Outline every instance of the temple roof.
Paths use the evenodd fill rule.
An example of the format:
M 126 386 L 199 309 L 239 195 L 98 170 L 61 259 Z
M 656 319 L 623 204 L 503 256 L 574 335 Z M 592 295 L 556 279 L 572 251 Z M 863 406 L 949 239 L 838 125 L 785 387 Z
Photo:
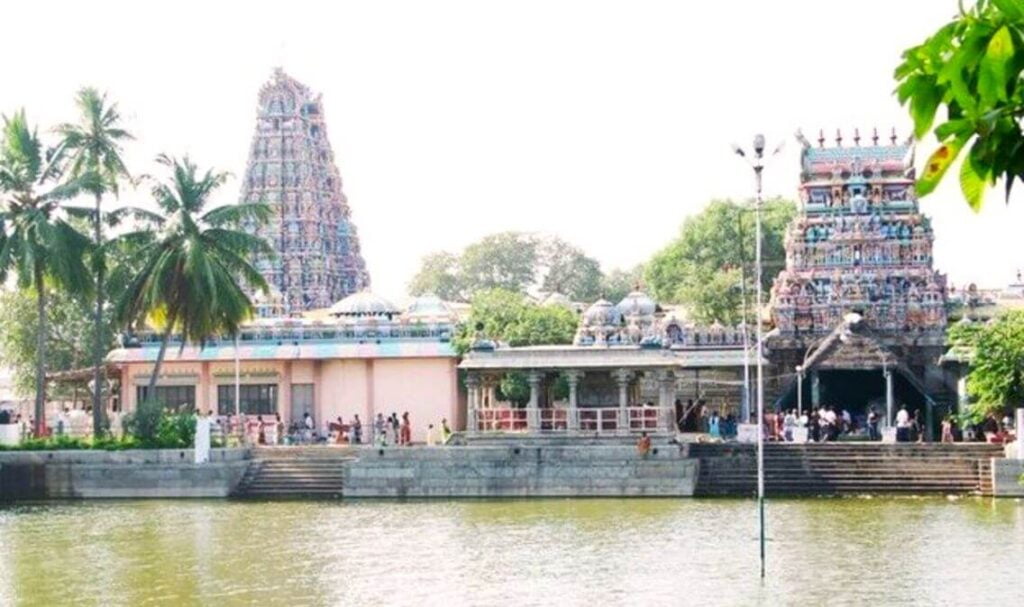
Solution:
M 605 369 L 742 367 L 744 355 L 742 350 L 734 348 L 687 350 L 673 350 L 635 346 L 615 346 L 603 347 L 559 345 L 508 348 L 500 347 L 490 351 L 470 351 L 463 360 L 459 368 L 480 370 L 493 369 Z
M 386 299 L 367 290 L 363 290 L 348 296 L 334 304 L 330 309 L 330 314 L 336 316 L 358 317 L 398 315 L 400 311 L 395 305 Z

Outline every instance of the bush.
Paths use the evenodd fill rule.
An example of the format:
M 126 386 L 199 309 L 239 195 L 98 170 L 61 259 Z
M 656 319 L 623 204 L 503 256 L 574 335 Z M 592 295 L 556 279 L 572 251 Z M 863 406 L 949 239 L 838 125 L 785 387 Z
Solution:
M 138 404 L 137 411 L 125 418 L 125 430 L 133 436 L 144 446 L 156 446 L 158 434 L 165 413 L 161 402 L 153 400 L 146 400 Z
M 193 415 L 183 413 L 167 416 L 163 416 L 158 425 L 155 446 L 162 448 L 183 448 L 192 446 L 195 434 L 196 420 Z

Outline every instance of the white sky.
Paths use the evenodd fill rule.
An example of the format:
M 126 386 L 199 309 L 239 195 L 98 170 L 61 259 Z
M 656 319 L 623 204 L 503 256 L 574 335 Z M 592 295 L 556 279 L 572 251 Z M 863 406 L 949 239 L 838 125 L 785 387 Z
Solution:
M 330 137 L 376 292 L 400 299 L 424 252 L 457 249 L 488 233 L 511 229 L 557 233 L 598 258 L 606 270 L 643 261 L 675 235 L 681 222 L 713 197 L 747 197 L 752 184 L 748 168 L 730 152 L 730 142 L 745 144 L 760 130 L 772 141 L 787 139 L 787 151 L 766 170 L 766 194 L 796 195 L 799 150 L 791 135 L 800 126 L 812 141 L 823 126 L 830 138 L 840 126 L 849 142 L 853 128 L 908 131 L 910 122 L 893 97 L 892 72 L 904 47 L 917 43 L 955 14 L 956 0 L 807 0 L 686 2 L 516 1 L 230 2 L 11 2 L 2 8 L 0 112 L 25 107 L 41 129 L 74 117 L 73 93 L 86 83 L 107 91 L 120 105 L 137 140 L 128 151 L 131 168 L 139 174 L 156 170 L 151 160 L 158 152 L 189 153 L 201 164 L 231 171 L 236 177 L 224 191 L 222 203 L 235 202 L 254 125 L 256 94 L 276 64 L 323 95 Z M 1024 262 L 1018 237 L 1024 216 L 1024 191 L 1007 207 L 995 191 L 978 217 L 966 209 L 954 176 L 923 204 L 937 231 L 936 264 L 957 284 L 1005 285 Z M 921 162 L 933 144 L 918 153 Z

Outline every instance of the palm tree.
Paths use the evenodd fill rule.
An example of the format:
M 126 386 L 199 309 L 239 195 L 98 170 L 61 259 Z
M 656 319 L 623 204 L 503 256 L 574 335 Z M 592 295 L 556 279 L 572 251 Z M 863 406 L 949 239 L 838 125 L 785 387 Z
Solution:
M 108 104 L 106 96 L 89 87 L 80 90 L 75 99 L 80 112 L 80 121 L 76 124 L 65 123 L 57 127 L 57 132 L 63 137 L 62 148 L 69 156 L 68 168 L 72 177 L 81 177 L 89 173 L 94 174 L 93 185 L 89 192 L 94 196 L 95 206 L 92 216 L 93 239 L 95 244 L 93 264 L 95 279 L 94 343 L 93 347 L 94 385 L 92 399 L 94 433 L 99 436 L 105 426 L 105 408 L 101 400 L 104 384 L 103 361 L 107 344 L 103 343 L 103 321 L 105 264 L 103 242 L 101 206 L 104 194 L 118 194 L 120 178 L 131 179 L 121 155 L 121 142 L 134 138 L 120 126 L 121 119 L 115 103 Z
M 38 436 L 45 429 L 46 311 L 46 288 L 53 286 L 75 292 L 87 292 L 91 286 L 83 260 L 90 247 L 88 238 L 76 231 L 63 216 L 61 203 L 77 195 L 93 182 L 91 174 L 61 182 L 62 155 L 59 149 L 44 150 L 36 131 L 28 126 L 23 110 L 10 117 L 3 116 L 3 134 L 0 143 L 0 283 L 4 283 L 11 269 L 17 274 L 19 288 L 34 288 L 37 298 L 38 327 L 37 332 L 35 416 L 35 431 Z
M 253 306 L 242 284 L 267 292 L 267 283 L 249 261 L 257 256 L 273 256 L 273 250 L 264 239 L 236 229 L 244 223 L 263 222 L 270 217 L 270 208 L 261 202 L 221 206 L 205 212 L 211 194 L 226 181 L 227 174 L 209 170 L 200 175 L 196 166 L 187 156 L 180 160 L 161 155 L 157 161 L 170 169 L 170 179 L 154 185 L 152 194 L 162 213 L 156 214 L 134 209 L 130 211 L 148 218 L 157 228 L 156 238 L 142 249 L 143 268 L 128 285 L 115 307 L 115 321 L 124 327 L 147 319 L 162 330 L 161 344 L 146 394 L 152 399 L 170 337 L 177 330 L 185 341 L 201 344 L 216 335 L 236 334 L 241 323 L 251 317 Z M 142 241 L 153 235 L 149 229 L 121 235 L 122 242 Z

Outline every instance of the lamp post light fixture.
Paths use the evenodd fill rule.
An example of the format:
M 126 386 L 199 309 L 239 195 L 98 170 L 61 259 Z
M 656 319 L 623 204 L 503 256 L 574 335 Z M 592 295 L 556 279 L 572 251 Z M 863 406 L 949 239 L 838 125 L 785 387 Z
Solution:
M 762 185 L 762 176 L 765 163 L 765 136 L 757 133 L 753 140 L 753 153 L 748 156 L 747 152 L 737 145 L 732 146 L 734 153 L 745 159 L 754 172 L 756 188 L 755 205 L 755 255 L 756 293 L 755 316 L 756 338 L 756 368 L 757 396 L 756 400 L 757 422 L 757 494 L 760 548 L 760 577 L 765 578 L 765 549 L 764 476 L 764 402 L 763 365 L 762 288 L 762 228 L 761 213 L 763 204 Z M 776 156 L 782 149 L 782 143 L 774 149 L 770 156 Z

